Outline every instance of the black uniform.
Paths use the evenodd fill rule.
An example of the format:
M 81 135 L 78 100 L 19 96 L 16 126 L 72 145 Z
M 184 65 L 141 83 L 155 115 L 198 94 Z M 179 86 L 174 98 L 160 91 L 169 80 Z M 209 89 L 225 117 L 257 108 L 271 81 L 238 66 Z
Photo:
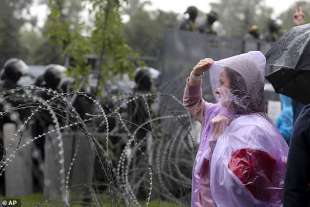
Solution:
M 25 73 L 28 67 L 22 60 L 14 58 L 10 58 L 12 59 L 7 60 L 1 70 L 0 79 L 1 79 L 0 86 L 0 90 L 3 91 L 17 88 L 19 87 L 18 82 Z M 0 131 L 2 132 L 4 124 L 9 123 L 13 123 L 17 124 L 18 121 L 22 121 L 30 115 L 30 111 L 26 109 L 21 110 L 15 110 L 0 117 Z M 3 112 L 6 106 L 9 105 L 14 108 L 19 106 L 25 103 L 21 98 L 16 97 L 7 98 L 5 102 L 0 102 L 0 111 Z M 5 152 L 3 141 L 2 137 L 0 137 L 0 160 L 2 160 Z M 1 176 L 0 181 L 0 194 L 4 194 L 5 189 L 4 180 L 4 176 Z M 11 115 L 13 113 L 19 114 L 17 119 L 17 117 L 13 119 Z
M 291 141 L 290 149 L 288 159 L 287 171 L 285 183 L 284 196 L 284 207 L 310 207 L 310 105 L 306 105 L 297 119 L 295 123 L 292 140 Z

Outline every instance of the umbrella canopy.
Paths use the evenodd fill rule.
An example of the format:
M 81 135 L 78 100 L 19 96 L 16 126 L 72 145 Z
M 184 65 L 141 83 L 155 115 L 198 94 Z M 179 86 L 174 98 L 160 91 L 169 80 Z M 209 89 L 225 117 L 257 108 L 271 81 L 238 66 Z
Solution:
M 271 83 L 274 87 L 276 92 L 289 96 L 298 101 L 305 104 L 310 103 L 310 93 L 306 93 L 307 88 L 310 87 L 310 23 L 305 25 L 295 27 L 288 32 L 277 42 L 273 45 L 271 49 L 266 53 L 267 62 L 269 69 L 274 72 L 267 76 L 267 78 Z

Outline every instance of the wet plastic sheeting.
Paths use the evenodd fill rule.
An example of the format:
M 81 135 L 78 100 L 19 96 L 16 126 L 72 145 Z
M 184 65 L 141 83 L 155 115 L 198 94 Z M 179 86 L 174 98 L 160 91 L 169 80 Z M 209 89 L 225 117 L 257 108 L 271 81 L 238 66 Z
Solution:
M 178 92 L 183 89 L 184 83 L 184 78 L 188 75 L 192 68 L 200 59 L 208 57 L 212 57 L 214 59 L 220 59 L 241 53 L 243 48 L 243 43 L 242 39 L 223 38 L 209 35 L 209 36 L 197 33 L 188 32 L 180 31 L 170 30 L 166 33 L 165 40 L 162 58 L 162 66 L 161 68 L 163 73 L 162 78 L 162 82 L 161 89 L 167 91 L 175 91 L 176 87 L 180 89 L 176 91 Z M 182 86 L 174 83 L 181 82 L 179 81 L 183 82 Z
M 242 53 L 244 49 L 243 39 L 219 37 L 197 33 L 174 30 L 168 30 L 166 34 L 161 59 L 161 72 L 162 72 L 160 88 L 160 92 L 167 94 L 171 94 L 175 96 L 180 100 L 182 100 L 183 90 L 184 90 L 186 78 L 189 74 L 193 66 L 202 58 L 211 57 L 216 60 Z M 181 104 L 177 104 L 172 98 L 164 97 L 161 100 L 161 114 L 167 115 L 170 114 L 183 114 L 187 112 L 184 109 Z M 211 88 L 209 83 L 208 73 L 204 77 L 204 95 L 206 100 L 213 100 L 213 96 L 211 92 Z M 164 123 L 165 127 L 174 129 L 175 123 L 169 121 L 169 123 Z

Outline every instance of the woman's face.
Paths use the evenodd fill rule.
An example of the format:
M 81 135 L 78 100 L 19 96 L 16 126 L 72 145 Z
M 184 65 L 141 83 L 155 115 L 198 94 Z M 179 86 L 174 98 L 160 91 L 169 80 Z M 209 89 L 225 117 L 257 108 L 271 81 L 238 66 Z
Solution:
M 229 107 L 231 100 L 230 83 L 230 79 L 229 81 L 228 75 L 226 71 L 227 70 L 223 70 L 220 74 L 219 79 L 219 85 L 215 92 L 218 102 L 220 102 L 223 106 L 228 107 Z
M 227 72 L 225 71 L 227 70 L 223 70 L 220 74 L 219 80 L 220 84 L 220 87 L 223 87 L 221 86 L 228 88 L 230 87 L 230 83 Z

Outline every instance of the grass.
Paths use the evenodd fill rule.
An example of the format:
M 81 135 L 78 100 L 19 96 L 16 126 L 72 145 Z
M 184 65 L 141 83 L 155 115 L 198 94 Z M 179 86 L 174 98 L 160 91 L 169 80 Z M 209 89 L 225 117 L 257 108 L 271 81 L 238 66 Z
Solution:
M 41 194 L 33 194 L 26 196 L 16 197 L 13 199 L 20 199 L 21 201 L 21 207 L 62 207 L 64 206 L 63 203 L 57 202 L 50 202 L 44 201 L 43 195 Z M 165 201 L 155 200 L 150 202 L 149 207 L 179 207 L 179 205 L 177 204 L 172 203 Z M 101 206 L 108 207 L 113 207 L 110 201 L 106 199 L 103 200 L 105 200 L 103 205 Z M 80 203 L 74 203 L 69 205 L 71 206 L 69 207 L 82 207 L 84 206 Z M 146 205 L 141 205 L 144 206 Z

